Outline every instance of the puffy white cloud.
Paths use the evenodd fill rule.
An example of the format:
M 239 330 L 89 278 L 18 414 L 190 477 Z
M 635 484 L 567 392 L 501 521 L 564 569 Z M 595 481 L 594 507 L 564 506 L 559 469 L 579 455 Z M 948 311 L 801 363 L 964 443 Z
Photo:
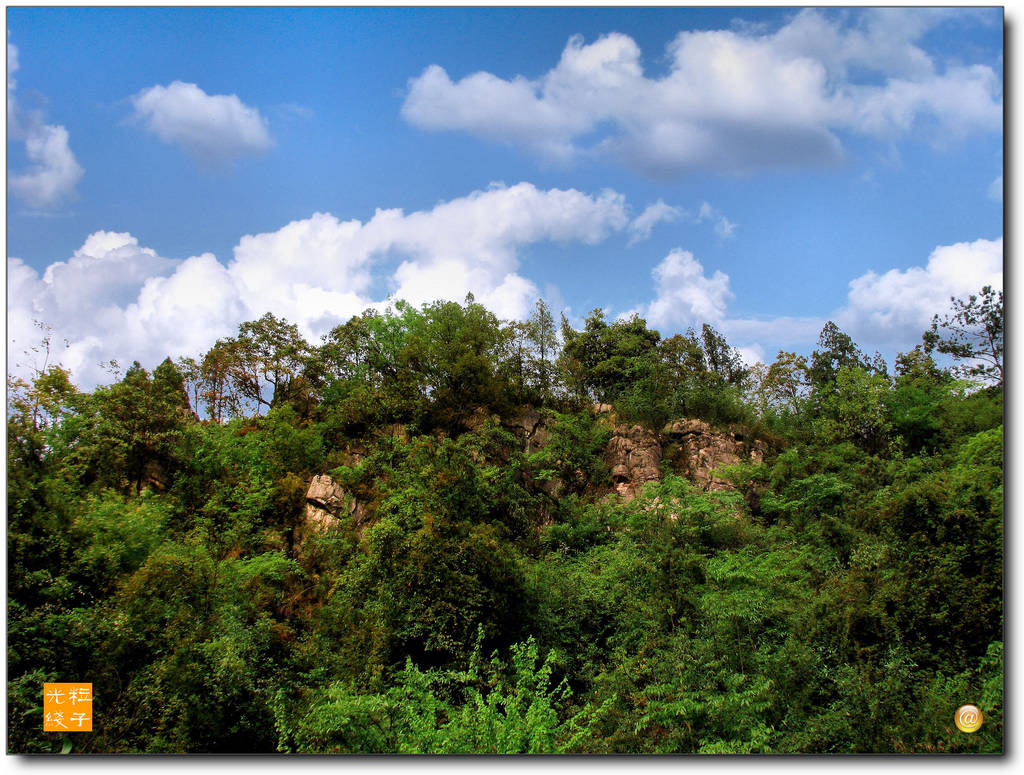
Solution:
M 94 232 L 68 260 L 53 263 L 41 274 L 17 258 L 8 258 L 9 363 L 23 363 L 22 353 L 39 339 L 33 320 L 41 320 L 53 328 L 55 341 L 67 339 L 70 345 L 60 358 L 85 387 L 105 380 L 100 362 L 136 359 L 151 368 L 166 356 L 200 355 L 218 338 L 231 334 L 240 322 L 272 312 L 297 324 L 312 342 L 332 327 L 369 307 L 381 306 L 388 291 L 415 304 L 442 299 L 462 300 L 469 292 L 502 318 L 526 318 L 540 292 L 532 282 L 518 274 L 518 252 L 524 245 L 553 240 L 594 244 L 627 227 L 628 219 L 624 197 L 609 190 L 593 196 L 571 189 L 542 191 L 525 182 L 511 187 L 498 186 L 443 203 L 427 211 L 378 210 L 368 221 L 343 221 L 321 212 L 272 232 L 242 236 L 227 267 L 208 253 L 178 261 L 162 257 L 128 233 Z
M 982 239 L 934 248 L 924 266 L 889 270 L 882 274 L 870 271 L 850 281 L 846 303 L 827 316 L 783 316 L 763 319 L 728 316 L 726 307 L 732 298 L 729 277 L 717 269 L 711 277 L 689 251 L 675 250 L 653 270 L 657 294 L 652 302 L 623 314 L 637 312 L 666 335 L 690 325 L 710 322 L 723 332 L 731 344 L 739 348 L 747 360 L 784 348 L 806 353 L 812 349 L 829 317 L 866 350 L 880 349 L 888 358 L 911 349 L 921 341 L 921 334 L 930 326 L 933 316 L 950 310 L 950 297 L 963 299 L 987 285 L 1003 289 L 1003 239 Z
M 165 356 L 200 355 L 217 339 L 233 334 L 240 322 L 248 317 L 246 309 L 239 296 L 235 281 L 212 253 L 203 253 L 180 262 L 173 273 L 166 277 L 154 276 L 147 280 L 140 290 L 137 300 L 123 308 L 123 320 L 125 328 L 123 358 L 135 353 L 144 353 L 149 363 L 156 363 Z
M 804 9 L 774 34 L 745 29 L 680 32 L 668 47 L 669 73 L 657 78 L 644 76 L 639 46 L 626 35 L 614 32 L 586 45 L 580 36 L 571 37 L 557 65 L 536 80 L 517 76 L 508 81 L 483 71 L 455 81 L 436 63 L 411 80 L 401 114 L 411 123 L 429 130 L 465 130 L 478 136 L 528 148 L 546 158 L 564 161 L 582 153 L 610 153 L 652 177 L 670 176 L 698 168 L 742 172 L 768 167 L 831 163 L 843 157 L 838 132 L 848 131 L 892 139 L 930 125 L 933 140 L 942 140 L 976 130 L 998 131 L 1002 122 L 1001 81 L 989 65 L 939 64 L 916 43 L 927 30 L 953 14 L 919 9 L 872 9 L 856 14 L 838 14 Z M 598 139 L 591 146 L 581 139 L 594 133 Z
M 8 173 L 8 189 L 10 194 L 24 201 L 31 207 L 41 209 L 52 209 L 73 192 L 85 172 L 70 149 L 68 132 L 64 126 L 46 124 L 39 112 L 25 113 L 19 108 L 15 92 L 17 83 L 14 74 L 19 68 L 17 47 L 7 41 L 7 89 L 8 133 L 10 138 L 23 141 L 30 164 L 26 171 Z
M 1001 289 L 1003 280 L 1003 242 L 1001 237 L 995 240 L 982 239 L 936 247 L 923 267 L 917 266 L 904 270 L 892 269 L 880 275 L 871 271 L 851 281 L 847 305 L 836 313 L 836 322 L 857 338 L 908 349 L 918 342 L 923 331 L 930 326 L 933 315 L 942 314 L 950 308 L 950 297 L 963 298 L 987 285 Z
M 987 285 L 1003 289 L 1003 241 L 982 239 L 934 248 L 924 266 L 888 270 L 884 273 L 868 272 L 851 281 L 846 303 L 828 315 L 865 350 L 880 349 L 888 358 L 910 350 L 921 341 L 921 334 L 929 328 L 934 314 L 942 315 L 950 309 L 950 297 L 963 299 Z M 783 316 L 771 319 L 724 318 L 719 325 L 731 342 L 751 347 L 761 346 L 763 352 L 783 348 L 806 352 L 812 350 L 826 321 L 826 317 L 795 317 Z
M 135 118 L 162 141 L 178 145 L 200 163 L 206 165 L 221 165 L 242 157 L 263 153 L 273 145 L 266 120 L 256 109 L 245 104 L 235 95 L 207 95 L 197 84 L 175 81 L 167 86 L 155 85 L 139 92 L 131 98 Z
M 66 261 L 54 262 L 47 267 L 42 279 L 53 295 L 53 300 L 62 315 L 71 315 L 99 307 L 124 304 L 134 299 L 145 282 L 152 276 L 170 274 L 179 262 L 159 257 L 151 248 L 139 247 L 137 239 L 127 233 L 99 231 L 89 236 L 84 244 Z
M 84 173 L 84 169 L 79 165 L 70 148 L 68 132 L 64 127 L 39 124 L 28 129 L 25 141 L 27 154 L 32 163 L 25 172 L 9 175 L 8 188 L 13 195 L 25 200 L 31 206 L 37 208 L 49 208 L 59 203 L 64 197 L 72 192 Z
M 194 315 L 184 315 L 172 324 L 165 339 L 152 336 L 152 331 L 140 327 L 125 312 L 145 298 L 145 288 L 169 275 L 180 273 L 182 262 L 160 257 L 151 249 L 140 246 L 131 234 L 100 231 L 92 234 L 69 260 L 51 263 L 41 275 L 18 258 L 8 258 L 9 289 L 8 296 L 8 354 L 10 364 L 22 363 L 24 351 L 38 342 L 39 333 L 32 323 L 39 320 L 54 329 L 54 341 L 68 340 L 70 346 L 61 359 L 78 377 L 94 383 L 101 377 L 99 362 L 115 358 L 161 359 L 168 354 L 182 354 L 174 349 L 190 328 L 202 328 L 208 322 Z M 205 292 L 201 285 L 183 294 L 184 299 L 196 299 Z
M 718 270 L 709 278 L 700 262 L 696 260 L 691 252 L 676 248 L 651 273 L 656 282 L 656 298 L 647 306 L 644 316 L 654 327 L 681 328 L 687 324 L 719 321 L 724 315 L 728 301 L 732 298 L 728 275 Z
M 627 226 L 625 198 L 609 190 L 593 197 L 572 189 L 542 191 L 527 182 L 509 187 L 496 185 L 435 206 L 432 210 L 409 213 L 397 209 L 379 210 L 365 223 L 355 220 L 340 222 L 331 215 L 319 213 L 306 220 L 294 222 L 273 233 L 242 237 L 230 268 L 247 306 L 260 314 L 268 308 L 306 325 L 332 312 L 343 317 L 360 312 L 373 301 L 368 295 L 374 278 L 370 267 L 392 256 L 401 262 L 389 279 L 391 294 L 416 304 L 441 298 L 461 300 L 469 291 L 496 312 L 513 317 L 525 317 L 537 293 L 533 285 L 516 274 L 520 247 L 542 241 L 576 241 L 593 245 Z M 299 298 L 300 284 L 316 287 L 325 293 Z

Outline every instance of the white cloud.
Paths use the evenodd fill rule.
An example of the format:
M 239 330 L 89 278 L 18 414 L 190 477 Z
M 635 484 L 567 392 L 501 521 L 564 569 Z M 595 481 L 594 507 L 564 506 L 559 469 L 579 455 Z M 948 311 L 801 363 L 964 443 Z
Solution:
M 821 330 L 827 322 L 826 318 L 810 316 L 780 316 L 768 319 L 744 318 L 726 318 L 721 323 L 721 331 L 732 341 L 742 342 L 751 347 L 761 347 L 757 342 L 768 342 L 771 347 L 790 347 L 803 348 L 816 342 Z
M 943 315 L 950 309 L 950 297 L 963 299 L 987 285 L 1003 288 L 1003 239 L 994 240 L 981 239 L 934 248 L 925 265 L 882 273 L 868 272 L 850 281 L 846 303 L 827 316 L 783 316 L 766 319 L 729 317 L 726 309 L 733 296 L 728 275 L 716 270 L 711 278 L 691 253 L 677 248 L 653 270 L 657 294 L 650 304 L 634 309 L 664 334 L 707 321 L 714 324 L 748 359 L 781 348 L 810 353 L 829 317 L 866 350 L 879 349 L 889 357 L 914 348 L 936 314 Z
M 14 196 L 23 200 L 31 207 L 41 209 L 54 209 L 66 197 L 71 195 L 85 172 L 70 149 L 68 132 L 64 126 L 46 124 L 39 112 L 24 113 L 19 107 L 15 93 L 17 84 L 14 74 L 19 68 L 17 47 L 7 41 L 7 89 L 8 133 L 10 138 L 24 142 L 26 155 L 31 163 L 27 170 L 8 174 L 8 191 Z
M 121 305 L 134 300 L 144 283 L 152 277 L 171 273 L 179 262 L 159 257 L 151 248 L 139 247 L 137 239 L 127 233 L 99 231 L 91 235 L 69 260 L 51 263 L 43 273 L 42 282 L 51 290 L 53 302 L 62 316 L 70 318 L 77 314 L 109 306 Z
M 723 239 L 731 238 L 736 227 L 736 224 L 730 221 L 724 216 L 720 216 L 716 221 L 714 229 L 717 235 Z
M 527 182 L 509 187 L 496 185 L 438 205 L 429 211 L 378 210 L 370 220 L 339 222 L 334 216 L 319 213 L 306 220 L 294 222 L 273 233 L 242 237 L 229 270 L 238 281 L 243 300 L 254 311 L 273 309 L 293 320 L 309 323 L 329 313 L 355 315 L 373 301 L 368 294 L 373 280 L 372 265 L 390 256 L 401 260 L 396 271 L 387 279 L 392 295 L 417 304 L 441 298 L 461 300 L 468 291 L 501 315 L 524 318 L 538 293 L 532 284 L 517 275 L 519 247 L 542 241 L 576 241 L 592 245 L 605 239 L 610 232 L 624 229 L 628 221 L 624 197 L 609 190 L 593 197 L 572 189 L 542 191 Z M 318 288 L 326 293 L 300 295 L 301 285 Z
M 686 212 L 678 207 L 668 205 L 660 198 L 658 201 L 650 205 L 628 225 L 632 235 L 627 245 L 632 245 L 649 238 L 653 228 L 658 223 L 664 221 L 674 221 Z
M 64 127 L 39 124 L 28 129 L 25 141 L 27 155 L 32 164 L 27 171 L 9 176 L 8 185 L 10 192 L 36 208 L 50 208 L 59 203 L 64 197 L 72 192 L 84 173 L 84 169 L 79 165 L 70 148 L 68 132 Z
M 700 208 L 696 220 L 698 223 L 704 221 L 712 221 L 714 224 L 714 232 L 722 239 L 728 239 L 732 237 L 737 224 L 732 222 L 723 214 L 715 208 L 709 203 L 705 201 Z
M 649 238 L 655 225 L 661 222 L 674 221 L 681 218 L 688 222 L 696 224 L 712 222 L 716 235 L 723 239 L 732 238 L 736 225 L 708 202 L 703 202 L 695 214 L 681 207 L 667 205 L 663 200 L 659 200 L 650 205 L 629 224 L 630 238 L 626 246 L 631 246 Z
M 851 281 L 847 305 L 836 313 L 836 322 L 856 338 L 908 349 L 918 342 L 923 331 L 930 326 L 933 315 L 942 314 L 950 308 L 950 297 L 963 298 L 987 285 L 1001 289 L 1003 280 L 1003 242 L 1001 237 L 995 240 L 982 239 L 934 248 L 925 267 L 916 266 L 905 270 L 892 269 L 880 275 L 871 271 Z
M 647 306 L 644 316 L 652 326 L 680 328 L 687 324 L 705 322 L 717 322 L 724 316 L 728 300 L 732 297 L 728 275 L 716 270 L 713 276 L 707 277 L 700 262 L 696 260 L 691 252 L 676 248 L 651 273 L 656 282 L 656 298 Z
M 765 353 L 762 347 L 756 343 L 750 346 L 736 348 L 739 354 L 741 359 L 746 366 L 751 367 L 759 363 L 764 362 L 765 358 Z
M 987 285 L 1003 289 L 1003 240 L 982 239 L 934 248 L 925 265 L 904 270 L 892 269 L 882 274 L 868 272 L 852 280 L 846 303 L 828 315 L 866 351 L 878 349 L 890 358 L 901 352 L 907 352 L 920 343 L 922 333 L 929 328 L 934 314 L 944 315 L 950 308 L 950 297 L 963 299 Z M 826 317 L 792 317 L 784 316 L 766 320 L 726 318 L 721 321 L 721 329 L 730 341 L 754 348 L 766 342 L 773 348 L 791 348 L 807 353 L 813 349 L 822 328 L 827 321 Z
M 200 163 L 206 165 L 221 165 L 245 156 L 257 155 L 269 149 L 273 144 L 265 118 L 256 109 L 245 104 L 235 95 L 208 95 L 195 84 L 176 81 L 167 86 L 155 85 L 143 90 L 131 98 L 135 118 L 143 123 L 146 128 L 164 142 L 178 145 Z
M 217 338 L 232 334 L 240 323 L 269 311 L 296 323 L 312 342 L 332 327 L 371 306 L 382 306 L 387 291 L 416 304 L 442 299 L 462 301 L 468 291 L 502 318 L 526 318 L 540 293 L 534 283 L 518 274 L 518 251 L 526 245 L 551 240 L 594 244 L 627 227 L 625 198 L 610 190 L 591 196 L 575 190 L 540 190 L 526 182 L 511 187 L 497 186 L 440 204 L 428 211 L 379 210 L 367 221 L 340 221 L 331 214 L 318 213 L 273 232 L 242 236 L 227 267 L 208 252 L 182 261 L 163 258 L 129 234 L 103 231 L 91 234 L 69 260 L 52 263 L 41 275 L 18 258 L 8 258 L 9 363 L 23 362 L 22 353 L 39 339 L 32 320 L 42 320 L 53 328 L 55 339 L 68 339 L 71 345 L 61 358 L 80 385 L 89 386 L 105 380 L 99 362 L 135 359 L 152 368 L 166 356 L 201 355 Z
M 644 76 L 639 46 L 625 34 L 610 33 L 587 45 L 579 35 L 570 38 L 557 65 L 534 81 L 519 75 L 508 81 L 483 71 L 455 81 L 435 63 L 411 80 L 401 114 L 414 125 L 430 130 L 463 130 L 484 138 L 526 147 L 548 159 L 566 161 L 584 153 L 611 154 L 652 177 L 671 176 L 699 168 L 744 172 L 770 167 L 831 163 L 843 157 L 838 132 L 861 133 L 889 139 L 927 130 L 934 141 L 957 138 L 976 130 L 998 131 L 1002 122 L 1001 81 L 990 66 L 938 63 L 916 43 L 926 31 L 952 15 L 920 9 L 871 9 L 858 14 L 835 14 L 812 9 L 799 12 L 782 29 L 766 34 L 750 29 L 680 32 L 668 47 L 669 73 L 656 78 Z M 588 146 L 583 138 L 596 132 L 597 139 Z

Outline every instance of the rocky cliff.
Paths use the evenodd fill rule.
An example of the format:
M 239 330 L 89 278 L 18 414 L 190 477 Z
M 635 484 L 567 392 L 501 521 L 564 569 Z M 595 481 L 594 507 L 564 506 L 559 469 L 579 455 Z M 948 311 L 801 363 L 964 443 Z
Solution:
M 746 461 L 759 462 L 764 459 L 765 447 L 762 441 L 746 439 L 740 431 L 716 429 L 706 422 L 695 419 L 681 419 L 668 423 L 659 434 L 638 425 L 618 424 L 611 406 L 597 403 L 592 410 L 612 426 L 614 433 L 606 448 L 605 460 L 610 470 L 614 489 L 626 502 L 635 498 L 648 481 L 660 481 L 663 459 L 674 472 L 685 476 L 705 491 L 733 489 L 731 484 L 713 473 L 716 468 Z
M 611 405 L 595 404 L 592 413 L 611 430 L 611 437 L 604 449 L 604 460 L 610 473 L 610 485 L 623 501 L 628 502 L 639 494 L 646 483 L 661 480 L 663 466 L 687 477 L 700 488 L 707 491 L 732 489 L 732 485 L 714 473 L 715 469 L 744 461 L 761 462 L 766 452 L 763 442 L 745 438 L 740 431 L 716 429 L 706 422 L 695 419 L 680 419 L 669 423 L 658 433 L 641 425 L 620 423 Z M 352 518 L 357 529 L 365 526 L 372 518 L 371 507 L 346 491 L 327 474 L 312 477 L 307 492 L 303 534 L 329 529 L 343 519 Z M 533 407 L 525 407 L 501 423 L 516 437 L 522 453 L 531 454 L 543 449 L 551 435 L 551 421 Z M 541 490 L 556 498 L 563 489 L 560 482 L 548 480 L 539 485 Z M 364 449 L 347 449 L 347 457 L 355 462 L 362 458 Z M 482 427 L 488 416 L 481 412 L 476 425 Z M 389 429 L 398 436 L 408 438 L 401 429 Z

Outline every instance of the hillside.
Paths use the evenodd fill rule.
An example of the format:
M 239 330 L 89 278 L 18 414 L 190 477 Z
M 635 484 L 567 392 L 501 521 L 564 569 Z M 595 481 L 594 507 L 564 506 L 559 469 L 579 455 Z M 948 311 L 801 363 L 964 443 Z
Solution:
M 70 738 L 74 752 L 542 753 L 1002 752 L 1003 468 L 1002 299 L 996 317 L 981 321 L 964 302 L 959 323 L 992 333 L 990 350 L 956 337 L 951 320 L 941 321 L 890 369 L 829 322 L 810 358 L 782 351 L 772 363 L 748 366 L 712 326 L 664 338 L 638 317 L 608 323 L 596 310 L 578 331 L 563 319 L 560 330 L 542 301 L 527 322 L 502 321 L 472 299 L 365 312 L 311 345 L 290 323 L 267 314 L 195 358 L 168 359 L 150 372 L 136 364 L 92 391 L 80 391 L 66 369 L 43 363 L 30 380 L 8 379 L 8 752 L 56 752 Z M 96 695 L 94 732 L 68 736 L 41 732 L 43 682 L 90 681 Z M 965 702 L 980 706 L 986 722 L 975 735 L 957 731 L 952 714 Z

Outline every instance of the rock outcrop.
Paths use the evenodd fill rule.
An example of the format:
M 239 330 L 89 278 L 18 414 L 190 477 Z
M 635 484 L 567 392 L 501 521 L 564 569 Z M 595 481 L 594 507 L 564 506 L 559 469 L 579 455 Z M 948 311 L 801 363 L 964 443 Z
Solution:
M 638 425 L 613 424 L 613 435 L 605 449 L 605 460 L 609 467 L 615 491 L 627 502 L 635 498 L 647 482 L 660 480 L 663 457 L 670 468 L 688 478 L 704 491 L 733 490 L 733 485 L 713 473 L 714 469 L 748 460 L 758 463 L 764 459 L 765 449 L 763 442 L 745 440 L 741 432 L 717 430 L 706 422 L 694 419 L 682 419 L 669 423 L 659 435 Z
M 327 474 L 313 477 L 307 490 L 304 532 L 320 532 L 338 524 L 339 519 L 345 516 L 354 516 L 357 527 L 368 520 L 365 506 L 354 497 L 346 493 L 344 489 Z
M 682 463 L 683 473 L 704 490 L 722 490 L 733 489 L 731 484 L 712 473 L 713 469 L 739 463 L 746 459 L 756 462 L 762 462 L 766 450 L 762 441 L 746 442 L 741 433 L 718 431 L 704 421 L 692 419 L 671 422 L 663 429 L 663 435 L 668 443 L 676 446 L 673 457 Z
M 545 446 L 550 436 L 548 425 L 539 411 L 532 407 L 524 407 L 506 423 L 505 427 L 512 431 L 520 442 L 522 451 L 527 454 L 535 453 Z
M 657 435 L 639 425 L 617 425 L 605 451 L 605 460 L 611 471 L 612 482 L 616 492 L 626 500 L 633 500 L 646 482 L 660 480 L 660 466 L 662 455 L 662 448 Z

